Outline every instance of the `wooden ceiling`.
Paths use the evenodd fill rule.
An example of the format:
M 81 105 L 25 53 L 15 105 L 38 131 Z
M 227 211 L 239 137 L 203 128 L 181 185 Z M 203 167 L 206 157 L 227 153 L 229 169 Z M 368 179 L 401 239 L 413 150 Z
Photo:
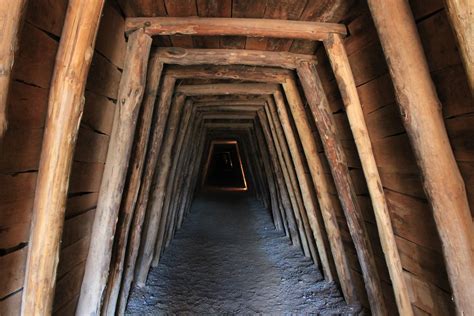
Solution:
M 128 17 L 150 17 L 159 16 L 182 17 L 190 16 L 213 17 L 256 18 L 298 20 L 324 22 L 340 22 L 343 17 L 347 17 L 354 8 L 358 0 L 116 0 L 124 15 Z M 203 37 L 183 35 L 179 36 L 159 36 L 154 39 L 154 46 L 167 47 L 171 46 L 189 48 L 217 48 L 265 50 L 274 51 L 287 51 L 304 54 L 313 54 L 317 46 L 316 42 L 301 40 L 295 40 L 260 38 L 252 38 L 233 36 L 209 36 Z

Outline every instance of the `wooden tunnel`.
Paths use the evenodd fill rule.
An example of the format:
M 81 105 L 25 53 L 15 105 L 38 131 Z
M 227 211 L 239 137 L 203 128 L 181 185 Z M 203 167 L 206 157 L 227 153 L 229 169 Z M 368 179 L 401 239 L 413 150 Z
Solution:
M 13 0 L 0 3 L 0 315 L 123 315 L 132 286 L 144 287 L 150 268 L 158 266 L 161 256 L 188 215 L 194 196 L 204 185 L 212 147 L 221 140 L 237 145 L 245 186 L 271 213 L 275 229 L 282 232 L 320 269 L 326 281 L 336 281 L 346 302 L 361 304 L 374 315 L 474 315 L 474 55 L 472 6 L 469 1 L 371 0 L 179 0 L 55 0 Z

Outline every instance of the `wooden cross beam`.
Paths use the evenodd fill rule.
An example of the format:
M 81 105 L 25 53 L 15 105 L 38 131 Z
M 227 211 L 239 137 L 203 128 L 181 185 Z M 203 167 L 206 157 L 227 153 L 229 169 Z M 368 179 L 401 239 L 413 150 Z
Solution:
M 151 36 L 162 35 L 183 35 L 206 36 L 236 36 L 259 37 L 281 38 L 320 41 L 327 39 L 330 33 L 334 33 L 346 35 L 346 27 L 342 24 L 288 20 L 266 19 L 232 18 L 213 18 L 191 17 L 140 17 L 136 18 L 127 18 L 125 24 L 125 33 L 144 28 L 146 34 Z
M 205 84 L 203 85 L 182 85 L 175 88 L 175 93 L 182 94 L 187 96 L 206 95 L 232 95 L 236 94 L 245 95 L 264 95 L 273 94 L 280 86 L 276 84 Z
M 316 57 L 312 55 L 294 54 L 294 53 L 233 49 L 196 49 L 172 48 L 159 48 L 153 53 L 158 55 L 161 61 L 166 64 L 173 64 L 187 66 L 208 64 L 217 65 L 243 65 L 263 67 L 278 67 L 288 69 L 295 69 L 299 63 L 304 61 L 309 62 L 316 63 Z

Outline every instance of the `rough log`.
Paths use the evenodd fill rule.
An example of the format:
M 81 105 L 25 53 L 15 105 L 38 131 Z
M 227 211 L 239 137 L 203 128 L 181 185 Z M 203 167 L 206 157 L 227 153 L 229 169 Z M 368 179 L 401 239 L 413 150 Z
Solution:
M 343 24 L 287 20 L 267 19 L 227 18 L 179 17 L 140 17 L 136 18 L 126 18 L 125 31 L 128 32 L 143 28 L 147 34 L 151 36 L 162 35 L 184 35 L 207 36 L 236 36 L 299 39 L 314 41 L 321 41 L 327 39 L 329 34 L 334 33 L 346 35 L 346 28 Z
M 205 79 L 209 78 L 216 79 L 227 79 L 242 80 L 242 78 L 251 81 L 267 83 L 280 83 L 286 79 L 291 74 L 291 70 L 279 68 L 263 67 L 240 65 L 229 65 L 225 66 L 219 65 L 196 65 L 190 66 L 170 65 L 167 71 L 167 75 L 182 79 L 191 79 L 196 78 Z
M 0 142 L 8 126 L 7 117 L 7 105 L 10 82 L 11 71 L 13 67 L 15 53 L 18 48 L 18 37 L 27 1 L 25 0 L 18 0 L 14 1 L 4 1 L 0 2 L 0 22 L 2 26 L 2 30 L 0 33 Z
M 267 146 L 271 146 L 273 155 L 275 155 L 274 164 L 278 164 L 277 168 L 281 169 L 283 180 L 284 190 L 286 190 L 291 203 L 293 213 L 287 213 L 288 218 L 293 215 L 300 234 L 300 238 L 305 256 L 312 257 L 316 266 L 319 267 L 320 261 L 318 257 L 311 230 L 306 213 L 303 201 L 303 197 L 296 179 L 293 162 L 287 157 L 289 152 L 287 144 L 285 139 L 276 134 L 272 127 L 278 126 L 280 133 L 282 129 L 279 119 L 275 116 L 268 120 L 268 124 L 262 117 L 260 120 L 263 135 L 268 139 Z M 268 97 L 269 101 L 265 108 L 271 107 L 275 112 L 275 103 L 271 97 Z
M 451 25 L 456 36 L 459 50 L 462 58 L 471 91 L 471 95 L 474 95 L 474 29 L 473 25 L 474 5 L 472 1 L 468 0 L 444 0 L 445 5 Z
M 129 232 L 137 200 L 141 182 L 150 132 L 155 102 L 161 76 L 163 65 L 156 56 L 151 58 L 148 68 L 148 72 L 145 91 L 136 133 L 134 147 L 132 151 L 131 163 L 129 167 L 128 185 L 127 190 L 124 194 L 123 201 L 120 207 L 119 218 L 117 226 L 117 231 L 114 238 L 114 246 L 106 292 L 103 305 L 103 314 L 114 316 L 121 283 Z
M 380 240 L 392 282 L 399 313 L 408 316 L 413 315 L 413 312 L 408 294 L 408 290 L 404 280 L 403 271 L 397 246 L 391 223 L 390 215 L 381 180 L 373 152 L 372 146 L 359 97 L 357 91 L 351 68 L 341 37 L 337 35 L 331 35 L 327 41 L 324 41 L 324 45 L 327 51 L 342 97 L 350 126 L 356 145 L 370 195 L 375 215 Z
M 295 69 L 300 61 L 316 62 L 316 58 L 311 55 L 306 55 L 283 52 L 260 51 L 252 50 L 224 49 L 189 49 L 170 47 L 172 48 L 158 48 L 154 54 L 158 54 L 161 61 L 167 64 L 175 64 L 185 66 L 208 64 L 219 65 L 241 65 L 273 67 L 279 67 L 289 69 Z
M 97 31 L 104 0 L 96 0 L 85 2 L 77 0 L 71 0 L 67 10 L 50 90 L 48 105 L 48 112 L 39 167 L 33 210 L 33 215 L 22 302 L 22 315 L 47 315 L 51 314 L 55 288 L 56 272 L 59 256 L 60 241 L 63 227 L 65 209 L 72 159 L 84 103 L 84 92 L 87 76 L 92 58 Z
M 345 249 L 336 213 L 336 206 L 331 198 L 330 189 L 331 186 L 329 177 L 325 175 L 323 164 L 319 156 L 315 140 L 300 96 L 295 85 L 294 80 L 289 80 L 283 86 L 290 106 L 290 110 L 294 119 L 299 121 L 296 125 L 305 155 L 308 162 L 309 169 L 313 185 L 318 193 L 319 203 L 322 216 L 334 261 L 337 274 L 342 291 L 345 298 L 348 303 L 354 303 L 358 301 L 357 295 L 348 258 Z
M 312 241 L 312 233 L 304 207 L 298 205 L 297 207 L 294 207 L 295 217 L 298 227 L 303 250 L 305 256 L 313 258 L 314 263 L 318 266 L 319 262 L 315 245 Z M 266 147 L 271 147 L 271 151 L 274 156 L 275 165 L 279 163 L 282 170 L 285 181 L 290 190 L 294 190 L 295 188 L 291 187 L 291 181 L 289 178 L 288 171 L 285 172 L 285 166 L 288 170 L 289 165 L 284 165 L 284 162 L 278 154 L 278 149 L 279 145 L 278 140 L 273 138 L 270 129 L 269 125 L 263 112 L 259 110 L 259 118 L 261 129 L 256 131 L 257 136 L 260 133 L 264 135 L 267 145 Z M 259 146 L 264 146 L 263 140 Z M 304 200 L 304 191 L 301 194 Z
M 191 165 L 191 167 L 186 174 L 186 180 L 183 197 L 184 197 L 183 201 L 180 206 L 179 209 L 178 230 L 181 226 L 184 218 L 189 208 L 190 201 L 191 201 L 195 186 L 195 183 L 198 181 L 196 176 L 198 168 L 203 157 L 198 155 L 203 151 L 204 141 L 204 130 L 201 126 L 204 124 L 202 120 L 199 120 L 197 124 L 198 128 L 197 129 L 198 141 L 192 143 L 192 150 L 188 156 L 187 161 L 187 166 L 193 161 L 197 162 Z M 196 161 L 195 157 L 199 157 Z
M 441 110 L 441 106 L 429 70 L 410 7 L 405 1 L 386 1 L 368 0 L 369 6 L 388 64 L 401 114 L 402 120 L 410 140 L 422 176 L 424 189 L 432 209 L 441 241 L 449 279 L 452 289 L 458 315 L 468 315 L 474 313 L 474 302 L 472 298 L 474 279 L 474 229 L 464 183 L 450 145 Z M 400 38 L 407 44 L 400 50 Z
M 107 281 L 112 250 L 114 234 L 128 167 L 134 136 L 136 123 L 143 96 L 149 55 L 152 39 L 140 29 L 129 37 L 126 56 L 126 62 L 119 87 L 117 108 L 115 112 L 113 127 L 95 214 L 95 220 L 92 228 L 91 239 L 80 296 L 77 309 L 77 315 L 99 315 L 101 310 L 101 304 Z
M 335 129 L 335 125 L 327 98 L 318 74 L 315 65 L 311 63 L 300 63 L 297 72 L 299 78 L 321 138 L 326 156 L 328 160 L 341 203 L 347 222 L 352 239 L 354 243 L 365 283 L 371 309 L 374 314 L 381 315 L 386 314 L 386 310 L 380 281 L 371 244 L 357 199 L 349 172 L 344 151 Z
M 180 125 L 177 125 L 176 129 L 178 129 L 175 142 L 173 146 L 173 151 L 170 156 L 173 157 L 172 162 L 170 173 L 168 179 L 168 183 L 165 190 L 165 201 L 164 208 L 165 212 L 169 212 L 171 221 L 170 224 L 173 228 L 175 224 L 176 214 L 170 205 L 177 196 L 177 192 L 173 189 L 177 179 L 177 165 L 179 161 L 179 158 L 183 148 L 183 144 L 185 135 L 189 122 L 192 112 L 192 101 L 188 99 L 185 102 L 182 117 L 180 121 Z M 168 229 L 166 236 L 166 248 L 171 240 L 174 229 Z M 152 266 L 156 266 L 158 264 L 152 261 Z
M 176 93 L 183 94 L 187 96 L 206 95 L 228 95 L 232 94 L 253 95 L 271 94 L 278 88 L 278 84 L 227 84 L 224 83 L 220 84 L 214 84 L 192 85 L 181 85 L 176 88 Z
M 140 266 L 138 268 L 136 276 L 136 281 L 138 286 L 144 286 L 145 284 L 149 269 L 151 265 L 157 242 L 157 237 L 159 232 L 163 232 L 167 214 L 163 213 L 163 206 L 164 202 L 166 185 L 170 171 L 171 159 L 171 155 L 178 128 L 182 110 L 185 103 L 185 95 L 178 95 L 173 102 L 171 108 L 168 121 L 166 125 L 166 133 L 163 144 L 163 149 L 160 154 L 155 177 L 156 184 L 152 193 L 147 209 L 149 219 L 147 229 L 143 236 L 146 236 L 142 243 L 141 250 Z
M 139 253 L 141 238 L 144 225 L 149 196 L 155 172 L 164 131 L 163 123 L 167 120 L 175 79 L 171 78 L 164 78 L 161 91 L 157 105 L 158 109 L 155 109 L 148 152 L 146 158 L 146 162 L 143 174 L 131 227 L 132 227 L 129 238 L 126 259 L 118 303 L 118 308 L 117 312 L 120 316 L 125 313 L 126 306 L 131 286 L 134 279 L 135 269 Z
M 331 257 L 331 253 L 325 243 L 322 226 L 317 217 L 317 206 L 318 200 L 303 167 L 304 161 L 297 145 L 296 133 L 292 131 L 289 113 L 288 113 L 282 93 L 279 91 L 275 91 L 274 98 L 277 111 L 292 159 L 303 199 L 304 206 L 306 210 L 317 247 L 324 275 L 326 280 L 331 281 L 336 280 L 334 268 L 334 264 Z M 294 98 L 287 97 L 290 110 L 295 113 L 292 114 L 296 128 L 299 128 L 299 125 L 305 124 L 305 116 L 298 115 L 292 108 L 295 106 Z M 306 144 L 302 144 L 303 150 Z M 312 132 L 308 135 L 312 136 Z

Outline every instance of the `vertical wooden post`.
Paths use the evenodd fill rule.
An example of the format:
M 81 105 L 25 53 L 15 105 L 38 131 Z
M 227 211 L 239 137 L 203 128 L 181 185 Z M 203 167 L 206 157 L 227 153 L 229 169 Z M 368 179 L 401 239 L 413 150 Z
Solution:
M 130 157 L 137 118 L 144 92 L 147 65 L 152 39 L 141 30 L 137 30 L 129 36 L 126 57 L 126 62 L 120 83 L 112 132 L 96 210 L 94 223 L 92 228 L 91 239 L 77 311 L 77 315 L 99 315 L 101 310 L 101 304 L 107 280 L 112 250 L 113 239 Z
M 159 101 L 156 106 L 152 126 L 150 143 L 146 158 L 146 162 L 138 197 L 135 208 L 134 216 L 132 221 L 131 230 L 127 247 L 127 252 L 119 297 L 117 314 L 122 315 L 125 311 L 131 286 L 134 278 L 134 273 L 138 257 L 141 239 L 151 187 L 155 172 L 162 141 L 164 128 L 162 125 L 167 120 L 169 108 L 169 104 L 171 101 L 175 79 L 170 77 L 166 77 L 163 82 L 159 97 Z
M 335 274 L 334 263 L 331 258 L 331 254 L 325 242 L 323 233 L 324 231 L 316 215 L 316 205 L 318 201 L 310 183 L 309 178 L 303 167 L 303 158 L 297 146 L 297 141 L 294 133 L 291 127 L 290 117 L 288 112 L 281 92 L 277 91 L 274 95 L 276 107 L 292 158 L 303 198 L 304 205 L 309 218 L 310 223 L 317 246 L 325 279 L 329 281 L 333 281 L 337 279 Z M 302 116 L 292 114 L 296 127 L 305 123 Z M 293 100 L 289 99 L 290 109 L 294 106 Z M 308 136 L 312 136 L 311 131 Z M 305 147 L 303 143 L 303 148 Z
M 142 177 L 143 170 L 150 132 L 156 97 L 163 67 L 163 63 L 159 62 L 157 54 L 150 59 L 144 97 L 137 128 L 134 147 L 130 161 L 128 181 L 128 189 L 124 194 L 123 202 L 120 207 L 119 220 L 117 226 L 117 230 L 114 239 L 114 245 L 107 287 L 103 305 L 103 314 L 114 316 L 119 293 L 128 239 L 129 231 L 137 200 Z
M 281 123 L 278 117 L 274 99 L 273 96 L 267 98 L 267 103 L 265 107 L 269 123 L 270 130 L 275 141 L 275 147 L 277 156 L 280 163 L 286 186 L 283 190 L 287 190 L 291 202 L 295 211 L 302 210 L 306 211 L 304 208 L 302 195 L 300 191 L 295 170 L 289 151 Z M 313 256 L 315 265 L 319 267 L 320 263 L 319 257 Z
M 289 223 L 290 235 L 293 245 L 301 247 L 307 257 L 310 254 L 305 233 L 299 211 L 294 200 L 291 196 L 292 191 L 290 187 L 289 179 L 285 177 L 283 164 L 279 164 L 278 158 L 274 144 L 269 136 L 265 137 L 266 133 L 266 129 L 264 129 L 262 124 L 262 134 L 267 140 L 267 146 L 269 153 L 269 155 L 273 163 L 273 168 L 276 173 L 278 182 L 283 194 L 283 200 L 282 200 L 287 216 Z M 259 133 L 256 133 L 258 138 Z M 260 141 L 261 144 L 264 141 Z
M 73 154 L 84 103 L 84 92 L 86 80 L 93 54 L 95 40 L 104 0 L 95 0 L 86 2 L 78 0 L 70 0 L 57 55 L 55 67 L 49 95 L 48 111 L 41 155 L 33 209 L 33 216 L 23 294 L 22 315 L 50 315 L 54 296 L 56 273 L 59 256 L 60 241 L 63 227 L 66 199 Z
M 152 262 L 158 233 L 162 231 L 165 221 L 162 213 L 166 186 L 170 170 L 172 145 L 175 139 L 182 109 L 183 109 L 185 101 L 185 95 L 179 95 L 175 97 L 166 128 L 167 131 L 160 155 L 159 162 L 157 165 L 156 182 L 148 207 L 149 217 L 148 229 L 144 233 L 145 238 L 143 240 L 140 252 L 141 256 L 140 260 L 140 264 L 137 269 L 136 278 L 136 284 L 144 287 L 150 266 Z M 161 233 L 158 238 L 162 238 Z
M 381 284 L 369 238 L 353 186 L 342 145 L 337 135 L 331 110 L 314 63 L 305 62 L 301 62 L 297 69 L 297 72 L 313 116 L 316 123 L 331 170 L 339 197 L 356 250 L 365 283 L 371 309 L 374 314 L 378 315 L 382 315 L 386 314 L 386 309 Z
M 349 61 L 342 41 L 342 37 L 337 35 L 332 34 L 327 41 L 324 42 L 342 97 L 351 129 L 356 145 L 372 202 L 381 243 L 392 282 L 399 313 L 408 316 L 413 315 L 412 309 L 403 275 L 403 270 L 401 264 L 397 246 L 391 223 L 390 215 L 381 180 L 376 163 L 367 127 Z
M 474 313 L 473 287 L 474 281 L 474 251 L 473 246 L 474 230 L 464 183 L 450 145 L 441 110 L 441 106 L 428 67 L 412 13 L 407 1 L 391 1 L 369 0 L 368 2 L 388 64 L 401 114 L 402 120 L 410 140 L 422 176 L 424 189 L 433 210 L 434 217 L 441 240 L 448 274 L 458 315 L 468 315 Z M 400 45 L 401 38 L 404 44 Z
M 10 81 L 11 72 L 14 61 L 15 53 L 18 47 L 18 37 L 27 1 L 25 0 L 17 0 L 13 1 L 0 1 L 0 23 L 1 27 L 0 38 L 0 142 L 8 126 L 7 117 L 7 103 Z
M 179 160 L 180 155 L 183 148 L 183 144 L 185 135 L 192 112 L 192 102 L 189 98 L 185 102 L 182 116 L 180 124 L 175 128 L 178 129 L 173 150 L 171 154 L 174 158 L 172 162 L 170 173 L 165 190 L 165 202 L 163 207 L 170 215 L 170 228 L 167 232 L 166 237 L 166 247 L 168 246 L 172 238 L 174 230 L 176 215 L 171 205 L 173 200 L 177 198 L 177 193 L 174 189 L 178 171 L 177 167 Z
M 471 95 L 474 95 L 474 30 L 473 23 L 474 5 L 472 0 L 444 0 L 445 5 L 449 18 L 452 27 L 457 39 L 459 49 L 465 69 L 471 91 Z
M 295 120 L 299 120 L 296 125 L 306 158 L 308 163 L 313 185 L 318 193 L 318 201 L 335 264 L 336 271 L 343 294 L 348 303 L 356 303 L 358 299 L 353 280 L 349 261 L 345 249 L 335 210 L 337 206 L 335 206 L 329 190 L 331 186 L 329 176 L 325 175 L 323 164 L 318 153 L 315 140 L 301 99 L 296 89 L 295 82 L 292 80 L 283 85 L 287 96 L 291 112 Z
M 300 233 L 300 238 L 302 241 L 304 256 L 312 257 L 316 266 L 319 266 L 318 254 L 316 245 L 319 245 L 317 240 L 315 240 L 313 231 L 307 215 L 307 211 L 305 207 L 304 199 L 305 191 L 303 190 L 300 192 L 298 184 L 294 176 L 294 169 L 297 167 L 296 164 L 290 163 L 284 159 L 281 146 L 282 144 L 281 139 L 274 138 L 269 123 L 266 119 L 263 112 L 259 110 L 258 114 L 261 127 L 261 131 L 257 129 L 256 134 L 262 133 L 267 139 L 267 147 L 272 146 L 273 155 L 275 155 L 275 164 L 279 164 L 282 172 L 283 178 L 289 193 L 290 199 L 292 203 L 296 220 Z

